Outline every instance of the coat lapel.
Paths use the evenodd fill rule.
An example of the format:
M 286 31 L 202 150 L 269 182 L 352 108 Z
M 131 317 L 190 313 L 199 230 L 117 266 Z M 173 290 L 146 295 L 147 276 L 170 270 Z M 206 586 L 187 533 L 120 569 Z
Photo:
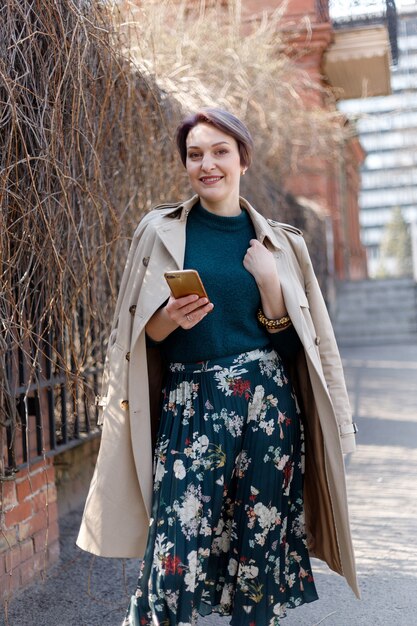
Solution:
M 157 235 L 160 240 L 163 244 L 166 250 L 172 259 L 172 264 L 171 269 L 182 269 L 183 267 L 185 246 L 185 224 L 183 220 L 173 218 L 168 221 L 168 223 L 159 229 Z
M 306 331 L 301 308 L 303 306 L 308 306 L 307 298 L 292 271 L 285 251 L 279 251 L 275 253 L 276 262 L 285 304 L 286 305 L 288 314 L 305 348 L 311 344 L 312 340 Z
M 197 194 L 178 207 L 167 213 L 167 217 L 181 211 L 180 217 L 167 219 L 165 224 L 158 230 L 158 236 L 166 249 L 177 269 L 183 268 L 185 250 L 186 228 L 186 223 L 189 212 L 198 200 Z M 175 269 L 172 265 L 171 269 Z

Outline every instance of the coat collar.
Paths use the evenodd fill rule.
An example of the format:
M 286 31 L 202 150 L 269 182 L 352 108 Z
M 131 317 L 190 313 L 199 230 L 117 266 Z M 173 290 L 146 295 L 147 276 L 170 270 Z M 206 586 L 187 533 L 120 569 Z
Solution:
M 190 198 L 181 204 L 170 207 L 165 211 L 165 216 L 170 217 L 166 222 L 159 230 L 159 235 L 166 247 L 172 255 L 179 268 L 183 265 L 185 242 L 185 227 L 188 216 L 190 212 L 199 200 L 199 196 L 195 195 Z M 264 244 L 277 250 L 281 249 L 274 232 L 267 219 L 258 212 L 252 206 L 245 198 L 240 197 L 240 203 L 247 211 L 253 224 L 255 231 L 257 240 Z

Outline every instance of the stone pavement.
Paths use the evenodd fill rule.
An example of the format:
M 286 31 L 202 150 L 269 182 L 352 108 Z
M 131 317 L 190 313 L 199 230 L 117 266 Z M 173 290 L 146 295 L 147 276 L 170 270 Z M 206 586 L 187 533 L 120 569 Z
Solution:
M 317 560 L 313 564 L 320 601 L 289 611 L 288 617 L 282 620 L 283 626 L 416 626 L 417 619 L 417 345 L 344 349 L 343 356 L 351 402 L 359 429 L 357 453 L 346 458 L 351 519 L 362 597 L 361 602 L 356 599 L 342 578 L 331 572 Z M 14 597 L 0 619 L 1 626 L 120 626 L 130 591 L 134 589 L 137 573 L 138 562 L 95 558 L 75 548 L 74 541 L 82 511 L 77 510 L 65 516 L 61 524 L 61 562 L 49 572 L 45 583 L 34 585 Z M 210 617 L 200 620 L 199 626 L 227 626 L 229 618 Z

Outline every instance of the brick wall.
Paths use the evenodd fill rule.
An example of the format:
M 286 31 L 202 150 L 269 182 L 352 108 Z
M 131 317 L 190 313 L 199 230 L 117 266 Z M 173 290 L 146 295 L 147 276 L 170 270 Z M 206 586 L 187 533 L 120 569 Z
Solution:
M 55 471 L 51 459 L 46 459 L 19 472 L 13 479 L 0 482 L 1 509 L 0 530 L 0 597 L 5 601 L 17 589 L 42 577 L 47 567 L 56 562 L 59 558 L 57 495 L 55 483 Z

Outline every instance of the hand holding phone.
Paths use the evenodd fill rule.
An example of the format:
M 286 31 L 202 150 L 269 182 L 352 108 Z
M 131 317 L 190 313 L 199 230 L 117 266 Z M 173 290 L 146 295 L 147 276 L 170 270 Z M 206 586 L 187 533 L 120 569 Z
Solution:
M 156 341 L 162 341 L 179 326 L 186 330 L 193 328 L 198 323 L 209 313 L 213 310 L 214 306 L 209 300 L 200 277 L 196 270 L 175 270 L 170 272 L 166 272 L 164 276 L 171 290 L 172 296 L 168 300 L 165 306 L 160 308 L 152 317 L 148 322 L 146 329 L 149 336 Z

